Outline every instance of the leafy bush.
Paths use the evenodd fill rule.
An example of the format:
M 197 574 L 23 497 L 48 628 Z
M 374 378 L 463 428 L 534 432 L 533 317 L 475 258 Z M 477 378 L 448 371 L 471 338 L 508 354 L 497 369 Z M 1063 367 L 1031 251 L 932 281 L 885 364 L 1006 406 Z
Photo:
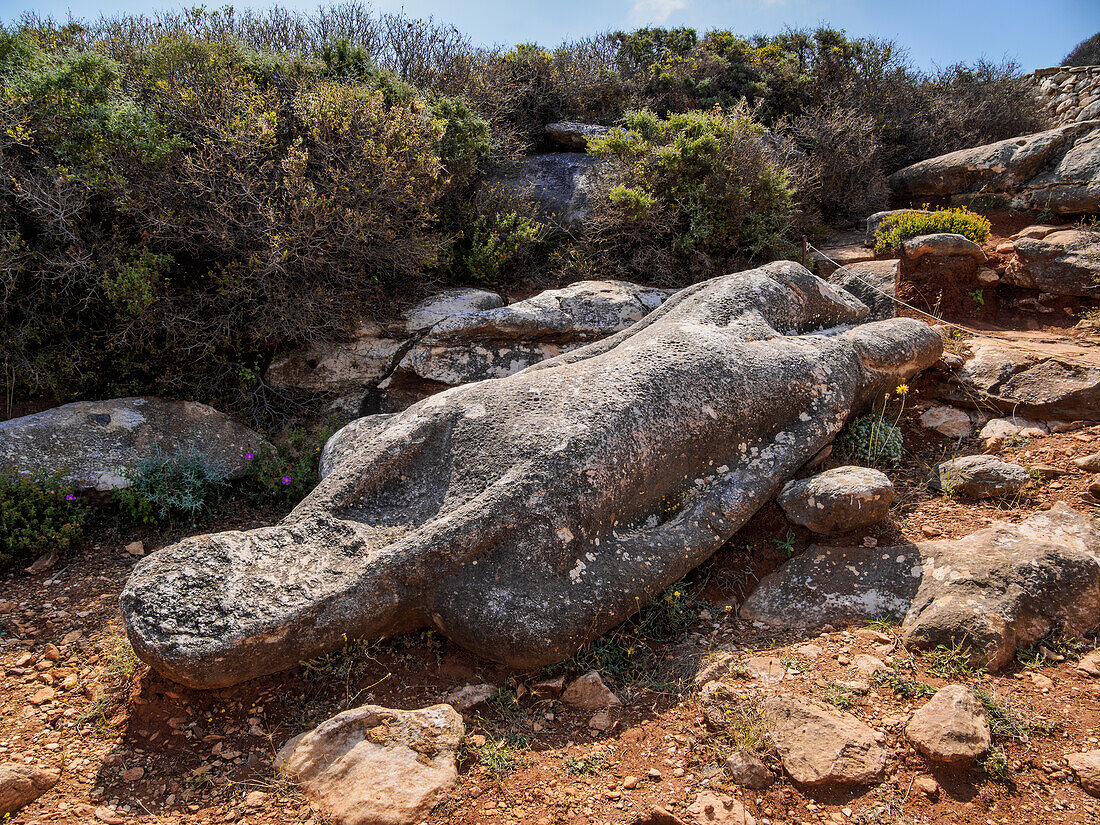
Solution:
M 9 471 L 0 471 L 0 569 L 28 561 L 41 554 L 54 550 L 63 551 L 79 540 L 83 532 L 86 510 L 69 488 L 62 484 L 58 476 L 28 479 Z
M 126 471 L 132 486 L 115 491 L 115 498 L 135 520 L 149 522 L 156 518 L 167 519 L 175 515 L 195 519 L 206 510 L 211 500 L 226 483 L 227 473 L 225 469 L 213 462 L 207 455 L 193 448 L 170 454 L 158 451 Z
M 579 247 L 586 265 L 605 277 L 678 282 L 709 276 L 734 261 L 780 254 L 785 248 L 784 234 L 791 225 L 794 203 L 787 175 L 768 158 L 762 129 L 745 106 L 727 114 L 718 109 L 659 117 L 650 110 L 627 113 L 619 130 L 591 143 L 589 150 L 614 162 L 605 182 L 604 196 L 598 200 Z
M 290 427 L 276 439 L 274 448 L 253 457 L 250 472 L 243 482 L 243 488 L 246 494 L 254 498 L 278 500 L 297 503 L 317 485 L 320 455 L 324 445 L 337 428 L 327 425 L 314 432 L 301 427 Z
M 930 213 L 915 211 L 908 211 L 887 217 L 881 223 L 875 234 L 875 252 L 880 253 L 899 246 L 906 240 L 921 235 L 939 233 L 953 233 L 961 235 L 979 244 L 983 243 L 988 239 L 991 229 L 991 222 L 985 217 L 970 211 L 965 207 L 937 210 Z

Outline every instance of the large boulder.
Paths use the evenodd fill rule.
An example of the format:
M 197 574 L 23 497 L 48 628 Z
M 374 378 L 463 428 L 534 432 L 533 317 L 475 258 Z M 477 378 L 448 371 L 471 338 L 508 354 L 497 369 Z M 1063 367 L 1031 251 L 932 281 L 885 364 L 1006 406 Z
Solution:
M 344 392 L 364 389 L 384 379 L 392 371 L 394 361 L 404 348 L 402 339 L 389 334 L 376 324 L 364 324 L 348 342 L 322 342 L 274 360 L 265 372 L 265 381 L 276 389 L 295 389 L 313 392 Z
M 1086 230 L 1068 229 L 1047 234 L 1040 238 L 1022 238 L 1012 241 L 1016 256 L 1009 263 L 1004 278 L 1006 283 L 1059 295 L 1100 299 L 1100 232 Z
M 562 226 L 570 226 L 582 222 L 591 211 L 595 172 L 599 161 L 592 156 L 573 152 L 561 152 L 527 156 L 517 167 L 503 170 L 486 181 L 487 186 L 496 187 L 523 197 L 532 197 L 542 218 Z
M 1005 195 L 1014 208 L 1047 209 L 1058 214 L 1074 214 L 1100 211 L 1100 121 L 1093 120 L 1071 124 L 1047 131 L 954 152 L 919 162 L 896 172 L 889 177 L 888 183 L 895 196 L 904 198 L 943 197 L 963 199 L 980 195 Z
M 446 318 L 500 308 L 504 305 L 504 300 L 498 293 L 476 288 L 453 288 L 433 295 L 419 302 L 408 309 L 402 315 L 408 333 L 414 334 L 430 328 Z
M 762 705 L 770 737 L 777 750 L 784 769 L 793 781 L 803 786 L 829 791 L 880 782 L 884 778 L 887 758 L 883 737 L 852 715 L 835 709 L 822 707 L 790 694 L 778 694 L 764 699 Z
M 250 457 L 269 445 L 261 436 L 205 404 L 146 397 L 133 397 L 100 401 L 75 402 L 32 415 L 0 422 L 0 465 L 25 476 L 60 474 L 62 482 L 81 490 L 107 491 L 131 486 L 126 470 L 154 454 L 197 451 L 225 470 L 230 478 L 240 478 L 248 471 Z
M 970 648 L 972 661 L 996 670 L 1014 660 L 1016 649 L 1036 643 L 1055 627 L 1080 635 L 1095 630 L 1100 620 L 1100 522 L 1059 502 L 1051 511 L 1036 513 L 1020 525 L 997 523 L 962 539 L 925 542 L 884 548 L 812 546 L 765 578 L 741 608 L 741 617 L 777 626 L 815 628 L 887 617 L 899 620 L 906 645 L 923 650 L 956 643 Z
M 514 667 L 526 669 L 559 661 L 626 618 L 721 547 L 805 462 L 832 441 L 852 414 L 939 359 L 940 337 L 922 322 L 903 318 L 861 325 L 867 307 L 791 262 L 779 262 L 686 287 L 629 329 L 508 377 L 455 387 L 411 406 L 349 448 L 348 455 L 278 526 L 190 537 L 139 561 L 120 599 L 126 630 L 139 656 L 170 678 L 197 687 L 223 686 L 286 668 L 355 640 L 376 638 L 429 625 L 465 648 Z
M 290 739 L 276 755 L 276 768 L 282 776 L 298 785 L 334 825 L 413 825 L 424 820 L 457 781 L 457 753 L 465 728 L 460 714 L 447 704 L 411 711 L 394 710 L 378 706 L 368 705 L 342 712 L 312 730 Z
M 1100 420 L 1100 350 L 1084 342 L 1044 335 L 1040 337 L 1017 331 L 1012 339 L 976 338 L 967 342 L 970 352 L 963 364 L 950 372 L 948 384 L 940 392 L 942 398 L 961 405 L 998 409 L 1028 418 L 1044 420 Z
M 597 125 L 568 121 L 549 123 L 545 128 L 546 133 L 550 140 L 571 151 L 578 152 L 586 152 L 590 140 L 603 137 L 611 132 L 611 128 Z
M 894 488 L 889 478 L 879 470 L 855 466 L 844 466 L 828 470 L 809 478 L 787 482 L 776 499 L 789 520 L 816 533 L 828 535 L 857 530 L 878 523 L 886 518 L 894 496 Z

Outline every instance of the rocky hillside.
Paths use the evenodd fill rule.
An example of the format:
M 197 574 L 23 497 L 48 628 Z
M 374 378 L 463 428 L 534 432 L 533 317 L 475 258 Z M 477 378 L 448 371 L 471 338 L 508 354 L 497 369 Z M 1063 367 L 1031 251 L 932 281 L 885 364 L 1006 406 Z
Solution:
M 878 196 L 849 204 L 858 226 L 838 217 L 781 253 L 756 241 L 784 236 L 811 204 L 792 176 L 815 156 L 784 130 L 812 108 L 760 115 L 784 99 L 776 54 L 815 53 L 803 81 L 813 89 L 832 43 L 866 81 L 868 49 L 828 31 L 749 42 L 677 29 L 616 34 L 619 49 L 641 66 L 677 53 L 712 73 L 707 87 L 691 71 L 659 87 L 625 72 L 622 95 L 665 107 L 592 118 L 563 96 L 551 113 L 467 90 L 450 98 L 402 85 L 345 43 L 283 49 L 277 66 L 211 36 L 159 39 L 153 52 L 111 57 L 122 81 L 102 105 L 133 106 L 135 128 L 166 151 L 155 165 L 121 147 L 86 161 L 118 199 L 93 208 L 66 250 L 15 220 L 1 254 L 19 257 L 2 322 L 22 336 L 3 356 L 47 379 L 10 401 L 0 434 L 0 817 L 11 823 L 432 825 L 606 823 L 615 825 L 1021 823 L 1100 822 L 1100 230 L 1100 120 L 1080 119 L 973 139 L 877 167 Z M 198 196 L 195 159 L 218 142 L 158 96 L 121 99 L 184 55 L 218 56 L 202 66 L 237 85 L 228 100 L 286 106 L 319 119 L 290 143 L 260 141 L 247 151 L 287 171 L 255 231 L 213 232 L 200 215 L 252 217 L 249 187 L 209 203 Z M 128 43 L 122 31 L 67 32 L 64 49 L 26 29 L 4 33 L 0 67 L 17 65 L 38 152 L 70 152 L 46 127 L 42 80 L 99 60 L 82 41 Z M 125 242 L 131 179 L 111 177 L 124 161 L 130 175 L 170 172 L 189 182 L 161 212 L 150 201 L 145 240 L 103 269 L 74 262 L 76 251 Z M 356 203 L 405 224 L 397 258 L 354 229 Z M 491 168 L 464 155 L 458 134 L 493 147 L 523 144 L 512 166 Z M 133 363 L 102 373 L 104 331 L 124 322 Z M 386 150 L 357 168 L 316 163 L 341 140 Z M 544 59 L 524 46 L 515 57 L 481 55 L 483 77 Z M 525 206 L 496 225 L 484 221 L 487 191 Z M 348 114 L 354 136 L 323 134 L 324 111 Z M 757 100 L 703 110 L 700 89 Z M 347 230 L 360 246 L 323 245 L 319 225 Z M 561 269 L 511 279 L 502 260 Z M 818 176 L 817 217 L 842 192 Z M 441 277 L 438 254 L 481 278 Z M 759 86 L 740 86 L 737 59 L 760 70 Z M 201 375 L 222 389 L 177 399 Z M 58 365 L 49 347 L 71 344 L 77 364 Z M 45 289 L 49 271 L 88 291 Z M 108 325 L 73 326 L 78 304 Z M 566 57 L 545 52 L 548 89 Z M 17 152 L 24 184 L 44 169 Z M 30 317 L 44 295 L 61 314 Z M 392 199 L 363 194 L 387 180 Z

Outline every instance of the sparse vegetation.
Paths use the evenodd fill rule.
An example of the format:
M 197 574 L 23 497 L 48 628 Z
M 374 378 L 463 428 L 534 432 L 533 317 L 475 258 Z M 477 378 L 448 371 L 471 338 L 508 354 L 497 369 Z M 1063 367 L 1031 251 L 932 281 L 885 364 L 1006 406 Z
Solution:
M 963 678 L 971 678 L 985 672 L 985 668 L 979 665 L 974 664 L 974 655 L 965 637 L 947 645 L 941 644 L 926 654 L 929 673 L 944 679 Z
M 132 686 L 133 678 L 139 666 L 139 662 L 128 640 L 120 632 L 107 637 L 102 646 L 97 689 L 93 700 L 78 717 L 81 724 L 91 726 L 103 737 L 111 735 L 110 716 L 126 699 Z
M 115 497 L 121 506 L 135 521 L 144 522 L 180 516 L 194 520 L 206 511 L 216 494 L 226 486 L 227 471 L 198 449 L 192 449 L 168 453 L 157 451 L 126 472 L 132 486 L 116 490 Z

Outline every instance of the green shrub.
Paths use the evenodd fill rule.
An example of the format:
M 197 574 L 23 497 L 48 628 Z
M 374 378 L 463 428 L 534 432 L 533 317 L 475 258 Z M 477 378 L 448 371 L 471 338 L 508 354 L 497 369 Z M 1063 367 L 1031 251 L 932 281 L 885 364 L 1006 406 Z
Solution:
M 903 446 L 903 434 L 900 427 L 885 420 L 881 413 L 873 413 L 858 418 L 848 424 L 839 437 L 842 443 L 850 454 L 856 458 L 874 465 L 897 465 L 901 462 Z
M 290 427 L 276 439 L 274 448 L 252 457 L 250 471 L 242 483 L 246 495 L 255 498 L 297 503 L 318 484 L 318 466 L 321 452 L 326 441 L 336 430 L 335 426 L 328 424 L 313 433 L 302 427 Z
M 86 511 L 70 488 L 62 484 L 59 476 L 28 479 L 9 471 L 0 471 L 0 570 L 12 565 L 20 564 L 49 551 L 63 551 L 79 540 L 83 533 Z
M 938 210 L 928 213 L 917 211 L 908 211 L 885 218 L 875 233 L 875 252 L 880 253 L 892 248 L 899 247 L 905 240 L 921 235 L 939 233 L 953 233 L 961 235 L 979 244 L 983 243 L 988 239 L 992 226 L 988 219 L 963 207 Z
M 176 515 L 195 520 L 205 511 L 218 491 L 226 485 L 227 471 L 212 461 L 206 454 L 192 448 L 170 454 L 158 451 L 129 469 L 126 474 L 132 486 L 116 491 L 115 497 L 136 521 L 149 521 L 154 518 L 167 519 Z
M 786 249 L 784 237 L 792 222 L 794 202 L 787 174 L 772 164 L 763 141 L 763 130 L 744 105 L 732 112 L 696 111 L 661 118 L 649 110 L 627 113 L 620 128 L 590 144 L 590 151 L 612 161 L 603 197 L 597 202 L 580 243 L 580 255 L 603 277 L 681 282 L 711 275 L 733 262 L 779 255 Z

